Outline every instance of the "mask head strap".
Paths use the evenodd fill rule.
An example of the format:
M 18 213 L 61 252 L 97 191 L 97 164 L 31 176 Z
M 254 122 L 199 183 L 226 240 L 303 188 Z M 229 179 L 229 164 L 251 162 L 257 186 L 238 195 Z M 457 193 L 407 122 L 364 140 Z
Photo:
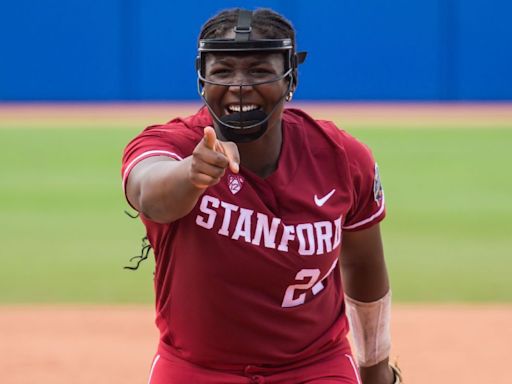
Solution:
M 238 15 L 238 19 L 237 24 L 233 29 L 235 33 L 235 41 L 240 42 L 245 41 L 249 41 L 250 34 L 252 30 L 251 24 L 252 22 L 252 12 L 247 10 L 240 10 Z

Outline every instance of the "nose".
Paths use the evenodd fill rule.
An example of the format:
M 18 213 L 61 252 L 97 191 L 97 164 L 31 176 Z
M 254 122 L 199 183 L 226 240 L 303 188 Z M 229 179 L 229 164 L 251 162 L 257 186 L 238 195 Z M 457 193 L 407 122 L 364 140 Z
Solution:
M 239 73 L 235 76 L 234 76 L 233 80 L 229 86 L 229 92 L 239 95 L 243 95 L 248 93 L 252 91 L 253 87 L 251 84 L 252 83 L 251 79 L 247 76 L 248 75 L 243 73 Z
M 253 86 L 251 85 L 230 85 L 228 90 L 230 93 L 243 95 L 248 93 L 252 91 Z

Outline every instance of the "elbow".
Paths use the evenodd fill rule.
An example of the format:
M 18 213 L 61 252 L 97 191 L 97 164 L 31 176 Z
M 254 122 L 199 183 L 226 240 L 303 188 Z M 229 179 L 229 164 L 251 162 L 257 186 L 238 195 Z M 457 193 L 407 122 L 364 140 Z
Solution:
M 145 193 L 144 189 L 141 189 L 140 195 L 138 200 L 140 211 L 145 217 L 154 222 L 161 224 L 168 224 L 174 222 L 185 215 L 176 211 L 176 207 L 173 207 L 171 201 L 164 197 L 155 196 L 151 193 Z
M 147 218 L 152 221 L 161 224 L 167 224 L 177 219 L 170 213 L 170 211 L 164 207 L 160 204 L 156 204 L 150 199 L 144 198 L 144 194 L 141 193 L 139 200 L 139 212 Z

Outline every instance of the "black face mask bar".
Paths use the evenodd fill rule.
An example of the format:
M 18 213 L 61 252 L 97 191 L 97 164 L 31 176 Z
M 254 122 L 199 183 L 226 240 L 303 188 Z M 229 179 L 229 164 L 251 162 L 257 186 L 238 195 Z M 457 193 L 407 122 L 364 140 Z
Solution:
M 222 134 L 227 140 L 237 142 L 249 142 L 257 139 L 265 133 L 268 127 L 268 121 L 282 102 L 291 91 L 293 80 L 292 67 L 283 74 L 271 80 L 245 84 L 231 83 L 225 84 L 206 79 L 198 70 L 198 91 L 209 110 L 212 116 L 219 126 Z M 278 100 L 269 114 L 259 109 L 248 111 L 243 111 L 243 87 L 251 87 L 276 82 L 284 79 L 289 77 L 288 86 L 286 91 Z M 219 118 L 207 100 L 202 90 L 202 84 L 206 84 L 228 87 L 239 87 L 239 111 Z
M 249 40 L 251 29 L 252 11 L 241 10 L 238 17 L 238 23 L 234 29 L 235 39 L 203 39 L 199 41 L 198 56 L 196 60 L 196 68 L 198 76 L 198 91 L 209 110 L 211 115 L 219 127 L 224 138 L 228 140 L 241 143 L 256 140 L 266 132 L 269 120 L 281 103 L 291 91 L 293 86 L 296 82 L 295 73 L 298 65 L 305 60 L 306 52 L 294 53 L 291 39 L 267 39 Z M 277 53 L 281 52 L 286 54 L 286 69 L 285 73 L 269 80 L 246 83 L 225 83 L 207 79 L 205 75 L 205 54 L 210 53 Z M 243 111 L 243 87 L 250 87 L 277 82 L 288 78 L 288 86 L 286 92 L 282 95 L 268 114 L 261 110 Z M 239 87 L 240 92 L 239 111 L 220 117 L 216 114 L 204 95 L 204 84 L 228 87 Z

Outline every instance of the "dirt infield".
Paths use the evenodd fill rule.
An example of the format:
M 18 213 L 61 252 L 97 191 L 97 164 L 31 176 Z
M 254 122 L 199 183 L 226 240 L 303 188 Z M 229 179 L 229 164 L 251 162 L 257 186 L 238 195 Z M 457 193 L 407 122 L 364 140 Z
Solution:
M 146 383 L 150 362 L 156 347 L 157 334 L 153 322 L 152 307 L 77 307 L 53 306 L 15 307 L 2 306 L 0 310 L 0 382 L 7 384 L 102 384 Z M 392 355 L 396 356 L 405 373 L 407 384 L 479 384 L 483 383 L 508 384 L 512 382 L 512 373 L 506 364 L 509 360 L 508 349 L 512 342 L 512 306 L 412 305 L 395 305 L 392 324 L 394 346 Z
M 287 106 L 302 108 L 316 118 L 331 120 L 344 127 L 375 126 L 391 126 L 403 128 L 423 127 L 428 128 L 443 127 L 457 127 L 480 128 L 489 126 L 507 128 L 512 128 L 512 102 L 492 103 L 381 103 L 356 103 L 344 102 L 330 103 L 308 102 L 294 102 Z M 81 122 L 79 127 L 130 126 L 141 128 L 151 124 L 162 123 L 178 116 L 187 116 L 194 113 L 200 107 L 200 103 L 143 103 L 134 103 L 20 103 L 0 103 L 0 128 L 11 127 L 33 127 L 37 125 L 74 128 L 69 121 Z

